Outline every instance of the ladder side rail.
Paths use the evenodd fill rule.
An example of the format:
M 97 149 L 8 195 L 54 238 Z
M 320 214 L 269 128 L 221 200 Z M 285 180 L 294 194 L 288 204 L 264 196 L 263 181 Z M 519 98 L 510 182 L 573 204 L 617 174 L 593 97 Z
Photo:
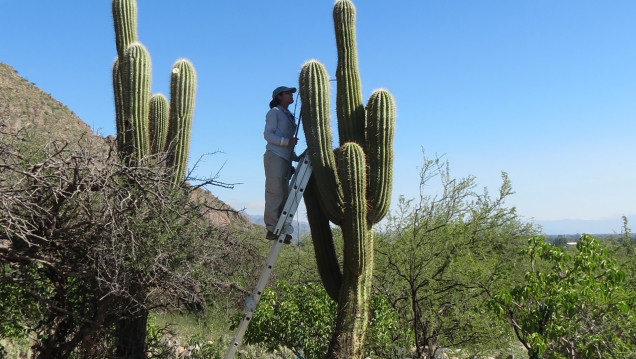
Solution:
M 268 281 L 283 244 L 286 232 L 282 230 L 286 224 L 290 224 L 302 198 L 307 183 L 311 175 L 311 168 L 308 163 L 295 174 L 300 175 L 294 179 L 293 187 L 283 210 L 284 214 L 279 219 L 277 227 L 279 236 L 276 243 L 272 248 L 266 262 L 265 268 L 258 281 L 253 295 L 253 299 L 257 304 L 260 299 L 262 292 Z
M 311 174 L 312 170 L 309 159 L 308 154 L 303 154 L 299 160 L 299 163 L 291 181 L 290 190 L 287 200 L 284 206 L 274 231 L 275 234 L 280 235 L 285 230 L 285 225 L 291 223 L 304 193 L 304 190 Z
M 242 342 L 243 337 L 251 321 L 265 286 L 271 276 L 273 269 L 273 262 L 275 262 L 276 258 L 279 254 L 282 247 L 282 241 L 277 241 L 272 248 L 268 257 L 265 268 L 262 273 L 252 295 L 246 298 L 246 309 L 243 317 L 238 327 L 235 335 L 226 354 L 225 359 L 230 359 L 234 357 L 235 353 Z
M 279 235 L 278 240 L 274 243 L 266 261 L 266 263 L 253 292 L 246 300 L 246 310 L 224 359 L 232 359 L 241 343 L 244 335 L 250 323 L 264 289 L 273 271 L 273 267 L 281 250 L 286 234 L 283 230 L 287 224 L 290 224 L 302 198 L 307 183 L 311 177 L 312 169 L 307 155 L 303 154 L 300 159 L 292 180 L 290 193 L 280 216 L 274 233 Z

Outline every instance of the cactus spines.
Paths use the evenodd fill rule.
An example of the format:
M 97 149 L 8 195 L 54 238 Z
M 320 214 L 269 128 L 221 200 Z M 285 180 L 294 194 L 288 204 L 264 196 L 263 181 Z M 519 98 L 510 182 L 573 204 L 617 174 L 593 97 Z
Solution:
M 377 90 L 371 95 L 366 111 L 363 105 L 355 44 L 355 9 L 351 0 L 338 0 L 334 6 L 334 21 L 338 52 L 336 105 L 340 146 L 333 151 L 329 120 L 329 83 L 325 67 L 316 60 L 307 61 L 301 70 L 299 78 L 299 91 L 302 103 L 303 126 L 313 169 L 313 177 L 304 194 L 320 275 L 329 294 L 333 299 L 337 290 L 338 314 L 335 329 L 326 358 L 362 358 L 369 316 L 369 300 L 373 277 L 374 253 L 373 225 L 382 219 L 388 210 L 391 192 L 395 114 L 395 104 L 392 96 L 387 90 Z M 344 244 L 342 272 L 337 261 L 327 218 L 341 227 Z
M 170 85 L 170 122 L 167 139 L 169 148 L 168 152 L 167 163 L 173 172 L 173 184 L 177 185 L 184 181 L 188 157 L 190 136 L 193 117 L 194 102 L 196 87 L 196 74 L 193 66 L 187 59 L 179 59 L 173 64 Z
M 149 54 L 143 45 L 139 43 L 132 43 L 126 50 L 120 65 L 124 94 L 124 102 L 125 146 L 130 150 L 129 154 L 133 154 L 136 159 L 141 159 L 149 153 L 148 130 L 151 66 Z
M 152 154 L 157 154 L 163 152 L 165 148 L 168 130 L 169 112 L 169 103 L 166 97 L 160 93 L 151 95 L 150 99 L 149 120 L 150 150 Z
M 122 57 L 124 52 L 130 44 L 137 42 L 137 6 L 135 0 L 112 0 L 112 10 L 115 32 L 116 47 L 119 57 Z

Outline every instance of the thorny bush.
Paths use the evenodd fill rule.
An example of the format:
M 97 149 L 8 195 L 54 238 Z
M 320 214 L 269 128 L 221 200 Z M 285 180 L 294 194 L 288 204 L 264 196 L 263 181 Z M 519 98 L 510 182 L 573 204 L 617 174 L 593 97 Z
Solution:
M 212 292 L 232 287 L 228 279 L 241 261 L 235 253 L 249 251 L 246 242 L 226 229 L 216 227 L 205 217 L 212 208 L 204 203 L 192 200 L 194 191 L 201 190 L 185 185 L 174 189 L 160 157 L 146 159 L 143 165 L 124 165 L 119 160 L 113 145 L 99 137 L 83 138 L 76 143 L 38 142 L 31 136 L 6 132 L 0 128 L 0 295 L 3 299 L 0 308 L 0 336 L 28 336 L 35 341 L 33 349 L 39 356 L 67 357 L 73 353 L 80 353 L 84 357 L 101 357 L 112 354 L 113 327 L 118 320 L 160 307 L 204 310 Z

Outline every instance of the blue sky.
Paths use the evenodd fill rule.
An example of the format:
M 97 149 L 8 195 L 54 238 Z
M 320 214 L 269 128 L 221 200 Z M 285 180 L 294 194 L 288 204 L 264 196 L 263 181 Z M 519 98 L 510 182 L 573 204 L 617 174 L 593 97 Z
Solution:
M 401 195 L 410 198 L 418 196 L 422 149 L 429 155 L 445 155 L 455 177 L 476 176 L 477 183 L 495 193 L 503 170 L 508 173 L 515 193 L 508 201 L 526 220 L 609 219 L 604 232 L 620 231 L 622 214 L 636 222 L 636 69 L 636 1 L 568 0 L 394 1 L 360 0 L 356 2 L 358 51 L 364 98 L 379 86 L 389 89 L 396 98 L 398 113 L 396 121 L 394 199 Z M 153 65 L 152 91 L 168 94 L 170 67 L 180 57 L 191 59 L 198 73 L 198 85 L 189 164 L 209 152 L 195 172 L 201 176 L 219 174 L 219 181 L 238 184 L 233 190 L 210 188 L 219 198 L 250 214 L 262 214 L 264 177 L 262 165 L 264 118 L 272 90 L 279 85 L 296 86 L 299 70 L 306 59 L 320 59 L 333 77 L 337 60 L 331 15 L 332 1 L 286 1 L 237 0 L 228 2 L 184 0 L 138 0 L 138 38 L 149 50 Z M 114 134 L 114 113 L 110 71 L 116 55 L 109 0 L 72 0 L 56 1 L 0 0 L 0 61 L 14 67 L 20 74 L 62 102 L 102 135 Z M 301 130 L 299 150 L 306 145 Z

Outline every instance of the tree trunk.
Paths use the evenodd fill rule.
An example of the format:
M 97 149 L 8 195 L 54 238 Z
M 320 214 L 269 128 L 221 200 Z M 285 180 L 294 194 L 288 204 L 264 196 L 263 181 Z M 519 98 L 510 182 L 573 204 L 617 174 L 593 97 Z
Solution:
M 141 310 L 136 317 L 133 317 L 121 319 L 118 324 L 117 333 L 118 338 L 117 347 L 117 355 L 119 358 L 132 359 L 142 359 L 146 358 L 146 338 L 147 328 L 148 310 Z

